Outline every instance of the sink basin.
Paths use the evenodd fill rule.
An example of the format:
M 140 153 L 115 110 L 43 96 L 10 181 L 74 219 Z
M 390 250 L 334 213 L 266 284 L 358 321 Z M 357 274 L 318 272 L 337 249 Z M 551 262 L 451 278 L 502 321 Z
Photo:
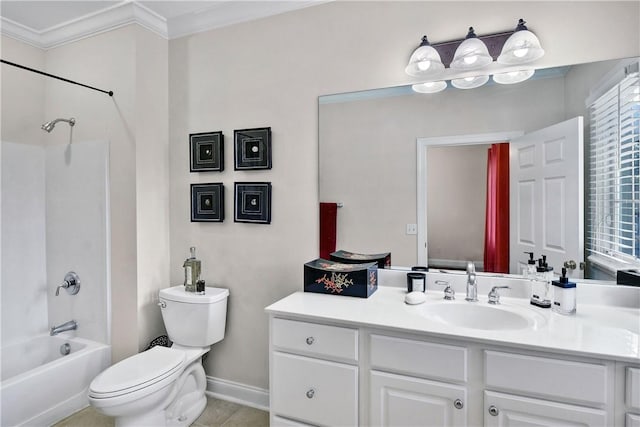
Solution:
M 545 321 L 544 317 L 527 307 L 509 306 L 503 304 L 499 305 L 490 305 L 484 302 L 474 302 L 476 303 L 451 301 L 452 302 L 441 302 L 423 306 L 422 314 L 429 319 L 452 326 L 472 329 L 489 330 L 505 330 L 538 329 Z

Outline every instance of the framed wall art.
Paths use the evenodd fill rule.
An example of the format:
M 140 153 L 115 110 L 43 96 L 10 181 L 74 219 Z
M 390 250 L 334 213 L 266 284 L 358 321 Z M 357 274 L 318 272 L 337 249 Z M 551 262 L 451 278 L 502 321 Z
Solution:
M 272 165 L 271 144 L 271 127 L 261 128 L 234 130 L 234 164 L 235 170 L 271 169 Z
M 203 184 L 191 184 L 191 222 L 224 222 L 224 185 L 221 183 L 205 183 Z
M 271 182 L 236 182 L 234 190 L 234 222 L 240 222 L 253 223 L 270 224 L 271 220 Z
M 212 132 L 194 133 L 189 135 L 190 147 L 190 172 L 224 171 L 224 134 L 220 131 L 216 132 Z

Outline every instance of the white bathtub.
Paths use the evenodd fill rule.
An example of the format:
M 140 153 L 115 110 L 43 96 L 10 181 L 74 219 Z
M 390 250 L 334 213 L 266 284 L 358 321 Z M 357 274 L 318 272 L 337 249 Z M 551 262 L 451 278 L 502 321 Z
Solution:
M 15 344 L 0 349 L 1 372 L 0 399 L 0 425 L 4 427 L 9 426 L 43 426 L 50 425 L 83 408 L 88 405 L 87 392 L 88 386 L 94 377 L 110 365 L 110 346 L 79 338 L 65 337 L 64 333 L 53 337 L 42 335 L 28 341 Z M 67 355 L 62 355 L 60 349 L 66 342 L 70 345 L 71 352 Z

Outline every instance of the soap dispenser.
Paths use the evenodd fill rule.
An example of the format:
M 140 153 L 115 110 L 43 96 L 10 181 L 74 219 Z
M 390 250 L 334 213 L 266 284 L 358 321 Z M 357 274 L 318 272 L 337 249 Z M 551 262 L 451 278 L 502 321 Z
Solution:
M 544 256 L 538 260 L 538 265 L 536 268 L 536 272 L 531 283 L 531 295 L 530 304 L 543 308 L 551 308 L 551 300 L 549 294 L 550 283 L 548 280 L 549 275 L 548 270 L 548 265 L 546 265 L 546 256 Z
M 196 287 L 197 283 L 200 279 L 201 269 L 201 261 L 197 259 L 195 253 L 196 248 L 191 246 L 190 251 L 190 257 L 185 260 L 183 264 L 185 277 L 184 281 L 185 291 L 188 292 L 196 292 Z
M 534 253 L 532 252 L 524 252 L 524 253 L 529 255 L 529 260 L 527 261 L 527 265 L 523 267 L 523 272 L 522 274 L 524 278 L 529 280 L 533 280 L 535 279 L 536 269 L 536 262 L 534 258 Z
M 566 268 L 562 268 L 562 276 L 552 282 L 553 288 L 553 303 L 552 310 L 555 312 L 566 315 L 571 315 L 576 313 L 576 283 L 570 282 L 566 275 Z

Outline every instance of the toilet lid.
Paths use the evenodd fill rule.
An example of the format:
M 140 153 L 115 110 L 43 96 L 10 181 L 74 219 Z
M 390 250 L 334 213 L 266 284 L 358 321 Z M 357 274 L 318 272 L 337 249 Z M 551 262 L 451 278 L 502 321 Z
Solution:
M 119 362 L 108 368 L 96 377 L 90 385 L 90 394 L 96 397 L 112 397 L 135 391 L 156 383 L 170 376 L 181 368 L 185 359 L 185 353 L 179 350 L 160 346 L 155 346 L 149 350 L 135 355 Z

